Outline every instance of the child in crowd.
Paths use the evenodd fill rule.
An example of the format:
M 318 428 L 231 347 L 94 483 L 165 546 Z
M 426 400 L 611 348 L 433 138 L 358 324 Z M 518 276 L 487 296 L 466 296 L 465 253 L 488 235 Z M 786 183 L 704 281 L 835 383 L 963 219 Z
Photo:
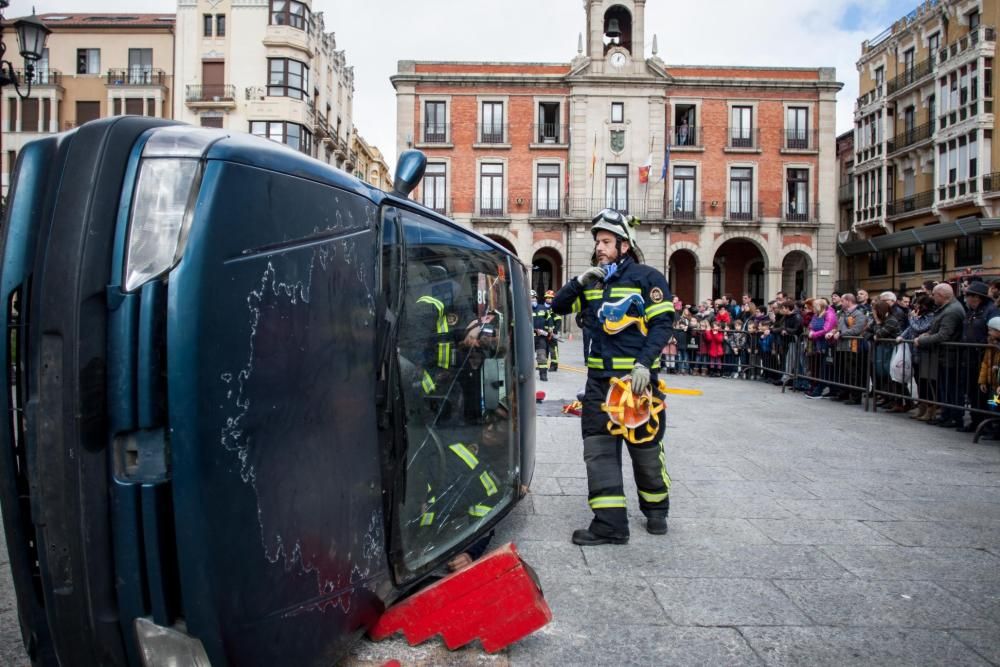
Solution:
M 769 380 L 767 376 L 767 370 L 774 367 L 774 363 L 771 357 L 774 348 L 773 343 L 773 339 L 770 332 L 770 325 L 765 321 L 758 324 L 759 336 L 759 347 L 762 372 L 759 379 Z
M 709 341 L 708 350 L 709 362 L 712 377 L 719 377 L 722 373 L 722 360 L 724 353 L 724 335 L 721 324 L 717 321 L 712 324 L 711 330 L 706 335 Z

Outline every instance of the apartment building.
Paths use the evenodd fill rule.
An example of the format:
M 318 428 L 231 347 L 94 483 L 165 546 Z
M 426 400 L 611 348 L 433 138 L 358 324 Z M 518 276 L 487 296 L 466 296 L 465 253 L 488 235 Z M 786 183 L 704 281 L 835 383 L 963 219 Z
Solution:
M 840 237 L 838 247 L 853 283 L 843 288 L 908 290 L 928 279 L 942 280 L 977 273 L 985 277 L 1000 274 L 1000 240 L 995 235 L 1000 226 L 995 220 L 1000 206 L 1000 175 L 992 170 L 998 158 L 991 138 L 996 124 L 993 108 L 994 62 L 997 47 L 995 26 L 1000 15 L 998 0 L 928 0 L 863 44 L 858 65 L 860 95 L 855 106 L 853 219 L 848 233 Z
M 855 190 L 853 170 L 855 156 L 854 147 L 854 130 L 850 130 L 836 137 L 836 148 L 838 191 L 838 242 L 848 242 L 852 237 L 852 227 L 854 219 L 854 210 Z M 838 252 L 837 259 L 837 280 L 833 289 L 838 292 L 850 291 L 857 282 L 854 273 L 856 263 L 850 258 Z
M 781 289 L 798 295 L 829 291 L 833 287 L 838 210 L 835 144 L 835 98 L 840 86 L 832 69 L 673 66 L 660 59 L 656 35 L 646 49 L 645 0 L 585 0 L 586 31 L 580 34 L 577 56 L 567 63 L 401 61 L 392 82 L 397 92 L 397 149 L 419 148 L 428 154 L 428 169 L 416 199 L 499 241 L 532 267 L 534 289 L 556 288 L 589 265 L 592 249 L 590 218 L 606 206 L 641 217 L 639 239 L 647 261 L 669 274 L 674 291 L 686 302 L 745 291 L 762 301 Z
M 350 146 L 353 129 L 354 72 L 342 50 L 337 50 L 334 33 L 326 31 L 322 12 L 313 12 L 310 0 L 269 0 L 250 2 L 238 0 L 179 0 L 177 10 L 176 76 L 184 85 L 174 101 L 174 117 L 196 125 L 245 131 L 274 140 L 351 172 L 357 159 Z
M 355 128 L 352 135 L 350 149 L 356 157 L 354 172 L 356 177 L 374 186 L 387 191 L 392 189 L 392 177 L 390 169 L 381 151 L 375 146 L 367 142 Z
M 68 12 L 40 14 L 38 18 L 51 30 L 44 56 L 37 64 L 29 96 L 22 100 L 12 85 L 3 88 L 2 139 L 3 150 L 2 173 L 2 188 L 5 195 L 16 156 L 25 143 L 47 134 L 66 130 L 93 119 L 120 114 L 134 114 L 168 118 L 172 116 L 174 15 L 170 14 L 89 14 Z M 4 28 L 4 42 L 8 45 L 17 44 L 10 21 Z

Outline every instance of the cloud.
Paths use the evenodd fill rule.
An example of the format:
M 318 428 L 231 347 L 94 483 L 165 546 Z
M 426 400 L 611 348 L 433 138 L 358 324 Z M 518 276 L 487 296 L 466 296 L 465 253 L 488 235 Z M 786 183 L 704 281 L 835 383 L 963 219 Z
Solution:
M 346 50 L 349 64 L 355 66 L 355 124 L 364 137 L 382 149 L 391 162 L 395 157 L 395 93 L 389 81 L 400 60 L 465 60 L 480 61 L 567 62 L 575 56 L 578 34 L 585 31 L 586 18 L 580 0 L 508 0 L 500 4 L 460 0 L 367 0 L 313 0 L 313 10 L 324 13 L 327 29 L 336 33 L 338 48 Z M 838 96 L 837 133 L 852 128 L 854 101 L 858 95 L 856 63 L 862 43 L 916 6 L 916 0 L 756 0 L 717 0 L 689 3 L 655 0 L 646 4 L 647 51 L 654 33 L 658 35 L 660 57 L 669 64 L 744 65 L 752 66 L 835 67 L 838 80 L 846 84 Z M 162 0 L 98 0 L 98 5 L 80 0 L 36 0 L 37 11 L 106 11 L 110 12 L 175 11 L 176 4 Z M 16 0 L 7 14 L 14 17 L 20 13 Z

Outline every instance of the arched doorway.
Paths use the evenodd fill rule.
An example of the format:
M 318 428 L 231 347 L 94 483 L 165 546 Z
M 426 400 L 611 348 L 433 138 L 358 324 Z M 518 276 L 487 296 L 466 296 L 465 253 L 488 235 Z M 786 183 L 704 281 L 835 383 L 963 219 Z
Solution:
M 685 305 L 695 303 L 697 286 L 697 259 L 695 254 L 689 250 L 683 249 L 675 251 L 671 254 L 668 267 L 668 279 L 671 290 Z
M 766 258 L 755 243 L 747 239 L 730 239 L 721 245 L 713 260 L 718 279 L 713 276 L 713 298 L 718 298 L 724 294 L 730 294 L 738 301 L 743 293 L 749 294 L 757 304 L 763 304 L 766 300 L 764 278 L 767 267 Z
M 808 254 L 802 251 L 796 250 L 785 255 L 782 264 L 782 290 L 798 299 L 805 299 L 812 295 L 813 290 L 812 281 L 811 259 Z
M 512 243 L 507 239 L 502 236 L 497 235 L 493 234 L 486 234 L 487 237 L 496 242 L 512 253 L 516 256 L 517 252 Z
M 540 296 L 550 289 L 556 291 L 563 285 L 563 264 L 562 259 L 558 252 L 551 248 L 542 248 L 536 252 L 532 260 L 532 275 L 531 279 L 532 289 L 536 290 Z

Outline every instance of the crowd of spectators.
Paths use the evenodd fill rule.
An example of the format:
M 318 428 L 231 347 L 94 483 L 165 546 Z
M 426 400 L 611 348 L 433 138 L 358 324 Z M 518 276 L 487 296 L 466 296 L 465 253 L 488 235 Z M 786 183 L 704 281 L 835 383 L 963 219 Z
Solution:
M 879 409 L 905 414 L 931 425 L 972 433 L 1000 402 L 1000 279 L 989 284 L 975 278 L 953 283 L 928 281 L 911 293 L 884 292 L 873 297 L 866 290 L 798 300 L 780 291 L 765 305 L 759 305 L 746 293 L 738 300 L 731 295 L 689 306 L 674 298 L 676 315 L 672 336 L 663 350 L 662 365 L 668 374 L 739 378 L 763 381 L 801 392 L 808 398 L 838 401 L 859 406 L 865 396 L 872 397 Z

